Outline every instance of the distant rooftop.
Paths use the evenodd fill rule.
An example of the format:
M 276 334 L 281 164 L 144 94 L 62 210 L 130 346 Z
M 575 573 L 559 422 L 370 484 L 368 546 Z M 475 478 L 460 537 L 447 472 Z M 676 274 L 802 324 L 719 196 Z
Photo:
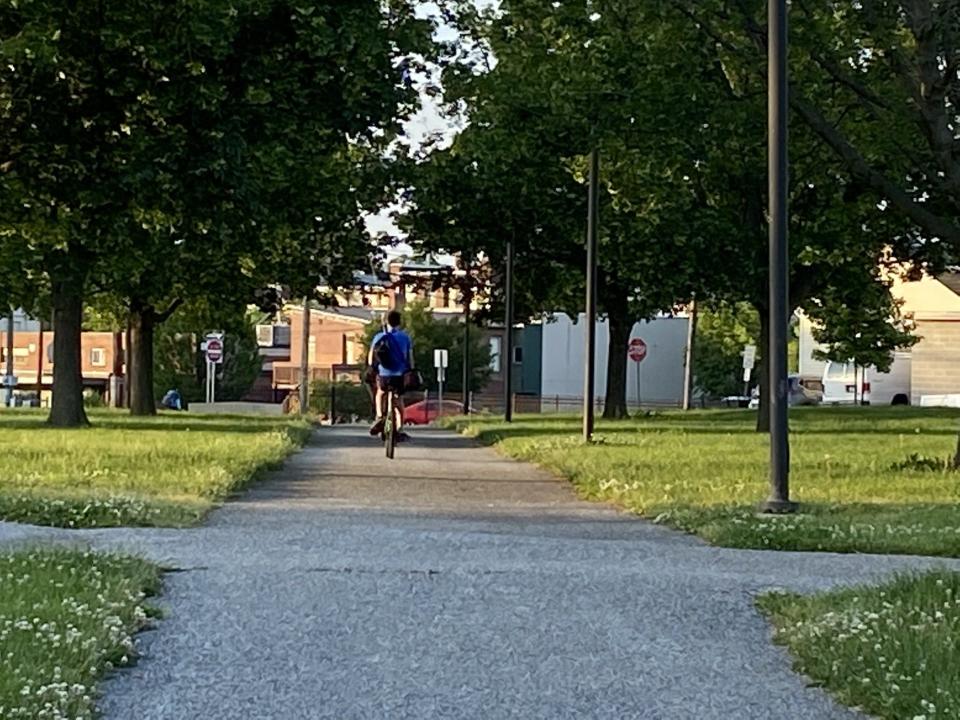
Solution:
M 960 296 L 960 269 L 954 268 L 937 276 L 937 280 L 943 284 L 956 294 Z
M 447 269 L 451 269 L 452 265 L 442 262 L 432 253 L 422 254 L 424 255 L 406 256 L 402 256 L 395 258 L 390 261 L 390 265 L 400 264 L 400 272 L 436 272 Z

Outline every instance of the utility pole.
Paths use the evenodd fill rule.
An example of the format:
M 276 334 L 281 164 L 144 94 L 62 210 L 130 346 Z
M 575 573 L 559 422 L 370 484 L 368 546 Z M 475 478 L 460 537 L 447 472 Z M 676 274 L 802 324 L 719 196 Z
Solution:
M 599 153 L 595 146 L 590 153 L 590 165 L 586 249 L 587 260 L 586 271 L 586 316 L 585 373 L 583 407 L 583 439 L 588 442 L 592 440 L 594 428 L 595 362 L 596 338 L 596 294 L 597 264 L 598 199 Z
M 471 312 L 470 307 L 472 299 L 472 293 L 468 291 L 463 292 L 464 304 L 463 357 L 462 380 L 462 400 L 463 412 L 466 416 L 470 411 L 470 382 L 472 375 L 470 348 L 470 332 Z
M 690 410 L 691 406 L 693 386 L 693 371 L 694 349 L 698 316 L 697 303 L 695 297 L 691 301 L 688 322 L 688 326 L 687 339 L 685 353 L 684 376 L 683 401 L 683 410 Z
M 512 378 L 514 304 L 514 267 L 514 247 L 512 241 L 508 241 L 506 247 L 506 275 L 505 298 L 505 327 L 504 338 L 505 350 L 502 365 L 504 376 L 505 409 L 504 416 L 506 422 L 512 422 L 513 416 L 513 387 Z
M 14 308 L 10 307 L 7 321 L 6 344 L 6 352 L 5 395 L 5 407 L 11 407 L 13 399 L 14 357 Z
M 789 486 L 788 390 L 787 383 L 788 275 L 788 94 L 787 55 L 788 47 L 787 0 L 768 0 L 768 158 L 770 218 L 769 233 L 769 299 L 770 323 L 769 346 L 766 350 L 769 376 L 769 397 L 763 400 L 770 403 L 770 496 L 761 509 L 769 513 L 793 513 L 798 505 L 790 501 Z
M 309 295 L 303 297 L 302 336 L 302 342 L 300 364 L 300 384 L 299 389 L 300 409 L 300 413 L 304 415 L 307 411 L 309 398 L 309 351 L 310 329 L 310 316 Z

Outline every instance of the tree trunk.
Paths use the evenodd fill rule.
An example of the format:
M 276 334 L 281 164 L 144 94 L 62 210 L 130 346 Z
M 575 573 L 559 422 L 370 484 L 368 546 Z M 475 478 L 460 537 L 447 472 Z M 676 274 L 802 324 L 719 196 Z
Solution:
M 608 312 L 608 322 L 609 336 L 607 366 L 607 379 L 604 405 L 603 418 L 608 419 L 616 419 L 628 417 L 626 396 L 627 392 L 627 365 L 628 361 L 627 350 L 633 324 L 629 316 L 623 311 Z
M 83 402 L 83 386 L 81 356 L 81 342 L 84 277 L 78 273 L 65 272 L 63 276 L 54 275 L 52 279 L 52 300 L 54 311 L 54 355 L 52 403 L 48 423 L 56 427 L 81 427 L 89 424 Z
M 766 308 L 757 307 L 760 321 L 760 336 L 758 353 L 760 357 L 759 378 L 759 404 L 756 428 L 757 432 L 770 433 L 770 399 L 769 344 L 770 327 L 769 320 L 769 314 Z
M 130 342 L 127 379 L 129 388 L 130 414 L 136 416 L 149 416 L 157 414 L 154 390 L 154 367 L 153 358 L 154 332 L 156 316 L 155 310 L 152 306 L 135 303 L 131 306 L 130 321 Z

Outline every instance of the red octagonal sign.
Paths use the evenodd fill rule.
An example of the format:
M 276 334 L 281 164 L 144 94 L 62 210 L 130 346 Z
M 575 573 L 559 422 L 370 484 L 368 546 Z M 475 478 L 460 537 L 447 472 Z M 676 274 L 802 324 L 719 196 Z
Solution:
M 223 356 L 223 346 L 222 341 L 216 338 L 211 338 L 207 340 L 206 349 L 207 361 L 215 363 L 220 362 Z
M 647 345 L 641 338 L 637 337 L 630 340 L 628 351 L 629 358 L 635 362 L 639 363 L 647 356 Z

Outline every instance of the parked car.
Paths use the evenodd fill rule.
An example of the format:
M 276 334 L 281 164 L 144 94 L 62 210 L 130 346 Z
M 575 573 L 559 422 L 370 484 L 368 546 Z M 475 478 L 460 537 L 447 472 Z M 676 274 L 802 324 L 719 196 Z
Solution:
M 408 406 L 405 411 L 404 420 L 406 424 L 419 425 L 429 424 L 441 416 L 454 416 L 463 414 L 463 404 L 453 400 L 444 400 L 442 406 L 442 413 L 440 404 L 437 399 L 430 399 L 425 401 L 420 401 Z
M 792 374 L 788 376 L 789 389 L 788 387 L 788 403 L 790 407 L 799 406 L 812 406 L 821 404 L 824 395 L 820 392 L 807 387 L 800 376 L 796 374 Z M 759 396 L 759 387 L 753 389 L 749 407 L 755 409 L 759 408 L 760 397 Z

